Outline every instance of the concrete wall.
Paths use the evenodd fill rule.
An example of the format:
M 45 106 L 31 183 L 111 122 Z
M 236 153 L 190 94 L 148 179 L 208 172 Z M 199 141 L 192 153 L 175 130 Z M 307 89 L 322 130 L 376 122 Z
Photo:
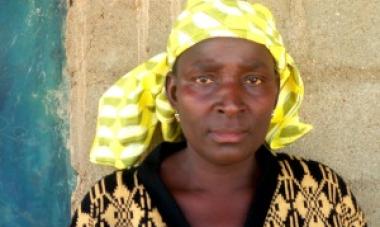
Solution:
M 380 142 L 380 104 L 380 0 L 260 0 L 273 11 L 288 48 L 298 64 L 305 82 L 305 97 L 302 114 L 304 120 L 314 125 L 314 130 L 304 138 L 285 150 L 306 157 L 323 162 L 337 171 L 351 186 L 372 227 L 380 223 Z M 108 86 L 129 70 L 149 57 L 164 50 L 171 23 L 180 10 L 185 1 L 177 0 L 97 0 L 90 1 L 80 0 L 68 0 L 68 8 L 66 43 L 68 63 L 67 69 L 71 78 L 71 151 L 72 165 L 78 173 L 78 186 L 72 198 L 72 205 L 76 206 L 84 194 L 95 181 L 114 169 L 95 165 L 89 163 L 89 150 L 95 130 L 98 99 Z

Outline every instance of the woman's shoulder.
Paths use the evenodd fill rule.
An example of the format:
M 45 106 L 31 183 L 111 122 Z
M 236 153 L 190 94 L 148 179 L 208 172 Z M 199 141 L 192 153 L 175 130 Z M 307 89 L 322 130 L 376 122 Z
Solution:
M 332 184 L 338 187 L 343 187 L 340 189 L 345 190 L 347 186 L 345 182 L 341 176 L 334 170 L 327 165 L 320 162 L 297 156 L 284 153 L 276 153 L 275 156 L 280 166 L 280 176 L 288 179 L 292 179 L 298 182 L 303 186 L 317 184 Z
M 320 162 L 284 153 L 279 153 L 275 155 L 278 161 L 280 167 L 279 178 L 280 181 L 291 181 L 296 190 L 303 190 L 307 189 L 307 192 L 325 194 L 326 197 L 329 198 L 330 202 L 338 202 L 342 200 L 345 196 L 351 196 L 351 191 L 349 187 L 343 178 L 334 170 L 327 165 Z
M 115 190 L 119 188 L 125 188 L 126 190 L 130 190 L 139 185 L 140 184 L 137 175 L 137 168 L 133 167 L 132 168 L 120 170 L 117 170 L 99 180 L 94 186 L 94 187 L 98 187 L 102 189 L 98 192 L 107 193 L 115 193 Z
M 289 204 L 289 215 L 296 212 L 304 221 L 309 223 L 314 221 L 329 222 L 327 223 L 338 222 L 345 226 L 350 223 L 354 226 L 365 226 L 365 221 L 363 213 L 359 207 L 353 194 L 349 187 L 341 176 L 328 166 L 319 162 L 283 153 L 274 154 L 280 166 L 278 178 L 278 182 L 273 201 L 281 201 L 281 204 Z
M 122 192 L 134 190 L 134 188 L 140 185 L 137 175 L 137 168 L 128 168 L 130 169 L 117 170 L 105 176 L 93 185 L 85 197 L 87 197 L 93 201 L 96 201 L 96 199 L 105 196 L 111 197 L 115 197 L 119 196 Z
M 92 224 L 99 224 L 104 223 L 112 226 L 112 223 L 122 223 L 121 226 L 136 226 L 142 224 L 160 224 L 157 226 L 164 226 L 156 207 L 152 204 L 151 199 L 144 186 L 139 180 L 137 167 L 126 170 L 118 170 L 104 177 L 95 184 L 84 197 L 73 215 L 71 226 L 86 226 Z M 149 219 L 145 217 L 153 217 Z

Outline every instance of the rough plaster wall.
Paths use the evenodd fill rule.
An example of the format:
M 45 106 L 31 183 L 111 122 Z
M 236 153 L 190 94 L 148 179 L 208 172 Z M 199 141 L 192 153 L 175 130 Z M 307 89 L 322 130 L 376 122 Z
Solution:
M 285 150 L 292 153 L 323 162 L 337 171 L 351 186 L 371 225 L 380 224 L 380 170 L 379 165 L 380 137 L 380 52 L 380 0 L 260 0 L 274 12 L 279 28 L 289 49 L 299 66 L 304 79 L 306 91 L 301 118 L 314 125 L 314 130 L 307 136 Z M 89 162 L 89 150 L 95 130 L 98 99 L 108 86 L 133 67 L 164 49 L 171 23 L 184 4 L 185 0 L 95 0 L 91 1 L 79 0 L 69 0 L 66 41 L 68 68 L 71 78 L 71 153 L 72 165 L 78 173 L 78 186 L 72 198 L 72 206 L 76 207 L 84 194 L 95 181 L 114 169 L 94 165 Z

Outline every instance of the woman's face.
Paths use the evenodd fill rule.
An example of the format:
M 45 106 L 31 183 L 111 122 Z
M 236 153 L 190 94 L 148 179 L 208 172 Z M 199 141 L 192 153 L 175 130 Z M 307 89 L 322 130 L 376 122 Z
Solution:
M 210 162 L 221 165 L 232 164 L 246 160 L 253 155 L 260 145 L 264 143 L 273 110 L 275 106 L 279 89 L 279 78 L 275 71 L 275 63 L 269 51 L 262 45 L 242 39 L 234 38 L 213 38 L 201 42 L 188 49 L 177 59 L 175 76 L 173 73 L 169 74 L 166 87 L 169 100 L 180 115 L 180 122 L 182 130 L 188 144 L 188 149 L 195 152 L 204 159 Z

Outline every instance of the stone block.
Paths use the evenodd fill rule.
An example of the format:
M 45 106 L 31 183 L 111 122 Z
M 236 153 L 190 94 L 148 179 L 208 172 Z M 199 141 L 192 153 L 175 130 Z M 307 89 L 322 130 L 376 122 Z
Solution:
M 308 52 L 310 60 L 315 61 L 323 68 L 327 66 L 334 67 L 345 67 L 363 69 L 379 69 L 380 61 L 380 54 L 378 50 L 380 49 L 380 25 L 380 13 L 380 0 L 359 1 L 355 0 L 324 0 L 320 1 L 308 0 L 303 1 L 305 12 L 306 31 L 304 31 L 305 35 L 309 41 L 309 50 Z

